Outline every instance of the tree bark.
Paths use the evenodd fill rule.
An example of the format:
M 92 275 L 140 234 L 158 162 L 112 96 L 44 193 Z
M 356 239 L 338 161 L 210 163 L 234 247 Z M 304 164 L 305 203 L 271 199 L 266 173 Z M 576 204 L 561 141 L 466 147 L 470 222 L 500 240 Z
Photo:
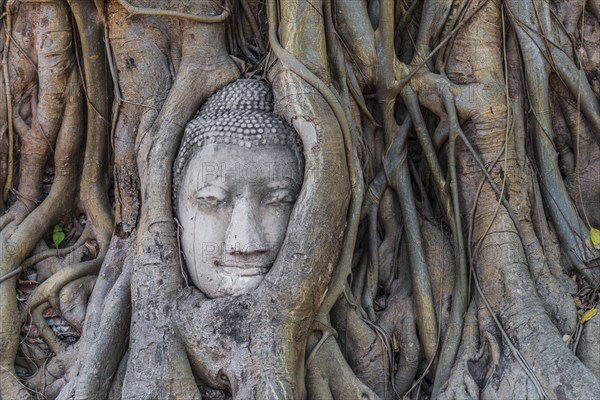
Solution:
M 597 310 L 600 267 L 600 1 L 521 1 L 336 1 L 46 0 L 3 0 L 0 118 L 0 251 L 0 399 L 335 399 L 594 398 L 600 391 L 600 343 Z M 276 260 L 260 286 L 246 294 L 210 299 L 188 281 L 172 201 L 173 165 L 185 127 L 209 97 L 238 78 L 268 80 L 273 90 L 275 112 L 297 131 L 304 145 L 304 181 Z

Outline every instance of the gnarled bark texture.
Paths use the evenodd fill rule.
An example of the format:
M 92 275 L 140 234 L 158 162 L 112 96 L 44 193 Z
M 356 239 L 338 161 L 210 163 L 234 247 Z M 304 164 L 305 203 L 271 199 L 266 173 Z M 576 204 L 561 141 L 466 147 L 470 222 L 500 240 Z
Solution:
M 351 0 L 166 0 L 8 0 L 2 2 L 2 70 L 0 114 L 0 383 L 0 399 L 419 399 L 588 399 L 600 396 L 600 317 L 596 315 L 600 277 L 600 6 L 599 0 Z M 304 144 L 304 182 L 277 259 L 259 288 L 242 295 L 210 299 L 187 282 L 172 205 L 172 165 L 186 124 L 210 95 L 239 78 L 268 79 L 275 95 L 275 111 L 297 130 Z

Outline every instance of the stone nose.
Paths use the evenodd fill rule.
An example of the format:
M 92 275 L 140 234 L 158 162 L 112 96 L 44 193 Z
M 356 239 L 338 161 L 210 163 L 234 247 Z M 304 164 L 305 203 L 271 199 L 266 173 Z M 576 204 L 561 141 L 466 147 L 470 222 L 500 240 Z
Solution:
M 229 225 L 226 232 L 225 241 L 225 251 L 229 254 L 257 254 L 267 252 L 268 248 L 264 235 L 261 223 L 257 217 L 251 203 L 245 198 L 240 198 L 234 202 L 233 209 Z

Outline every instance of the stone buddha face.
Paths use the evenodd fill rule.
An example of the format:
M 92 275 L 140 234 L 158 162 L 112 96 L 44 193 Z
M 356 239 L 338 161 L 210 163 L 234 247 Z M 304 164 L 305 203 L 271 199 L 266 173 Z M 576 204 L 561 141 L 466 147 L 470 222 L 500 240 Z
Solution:
M 182 228 L 181 244 L 189 274 L 194 285 L 210 298 L 241 294 L 256 288 L 261 282 L 277 257 L 285 236 L 290 215 L 301 188 L 303 175 L 303 161 L 297 136 L 283 120 L 262 110 L 230 110 L 211 119 L 209 98 L 208 107 L 204 107 L 186 131 L 189 140 L 184 136 L 174 178 L 176 215 Z M 257 90 L 249 90 L 248 85 L 259 85 L 262 90 L 267 83 L 256 81 L 237 81 L 224 89 L 232 90 L 231 86 L 237 84 L 240 89 L 255 95 Z M 208 115 L 209 122 L 200 124 L 203 115 Z

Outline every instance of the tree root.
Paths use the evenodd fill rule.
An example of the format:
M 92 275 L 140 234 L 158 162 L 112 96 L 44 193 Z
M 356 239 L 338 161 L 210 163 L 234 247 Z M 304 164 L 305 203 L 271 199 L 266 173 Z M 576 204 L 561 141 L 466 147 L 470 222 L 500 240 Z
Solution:
M 382 328 L 391 339 L 394 353 L 398 359 L 398 365 L 394 368 L 396 372 L 393 377 L 392 390 L 396 396 L 404 396 L 412 386 L 419 368 L 421 355 L 421 347 L 416 328 L 414 313 L 412 309 L 412 290 L 408 274 L 408 270 L 405 266 L 400 272 L 400 276 L 393 283 L 390 297 L 385 311 L 381 314 L 379 322 Z
M 48 262 L 68 264 L 32 291 L 25 305 L 47 346 L 59 355 L 39 368 L 30 385 L 54 393 L 66 384 L 60 398 L 218 398 L 253 399 L 304 397 L 322 399 L 420 397 L 415 388 L 425 387 L 426 396 L 446 399 L 520 397 L 545 398 L 588 397 L 599 390 L 596 344 L 590 337 L 599 323 L 594 319 L 579 326 L 571 296 L 574 284 L 563 273 L 561 255 L 568 254 L 571 265 L 595 285 L 600 275 L 589 261 L 600 257 L 586 242 L 595 217 L 588 217 L 582 192 L 587 153 L 579 147 L 599 143 L 600 105 L 583 71 L 590 75 L 597 55 L 572 60 L 586 40 L 576 32 L 584 8 L 600 13 L 599 0 L 558 3 L 554 20 L 547 2 L 438 1 L 300 2 L 289 0 L 269 3 L 269 42 L 280 63 L 270 70 L 278 111 L 301 133 L 307 162 L 305 180 L 282 250 L 269 275 L 254 293 L 233 298 L 208 300 L 183 281 L 170 197 L 171 167 L 183 127 L 208 95 L 239 76 L 225 46 L 227 34 L 236 54 L 256 65 L 265 50 L 249 3 L 233 4 L 230 32 L 223 23 L 231 12 L 223 3 L 170 1 L 159 9 L 138 7 L 128 0 L 90 1 L 68 0 L 81 44 L 70 41 L 71 23 L 50 33 L 56 39 L 55 54 L 37 43 L 29 49 L 18 30 L 4 38 L 3 66 L 13 80 L 1 88 L 15 132 L 23 141 L 9 212 L 1 217 L 0 322 L 10 328 L 0 333 L 0 352 L 9 358 L 0 362 L 0 398 L 24 396 L 11 366 L 20 317 L 13 296 L 21 269 L 37 264 L 39 277 Z M 98 241 L 100 252 L 93 261 L 58 260 L 76 248 L 31 253 L 53 225 L 73 217 L 77 170 L 67 162 L 82 148 L 66 132 L 80 132 L 84 119 L 69 88 L 78 85 L 75 60 L 84 60 L 81 68 L 87 100 L 87 139 L 79 199 L 88 221 L 86 237 Z M 89 303 L 81 341 L 67 349 L 48 326 L 42 312 L 49 306 L 62 309 L 80 282 L 90 285 L 96 271 L 100 276 Z M 105 52 L 116 84 L 113 122 L 117 225 L 114 233 L 109 199 L 108 98 Z M 2 119 L 0 186 L 10 188 L 9 136 Z M 42 202 L 41 178 L 54 151 L 56 172 L 51 192 Z M 22 0 L 20 11 L 66 9 L 64 2 Z M 39 51 L 42 67 L 57 62 L 61 72 L 53 76 L 34 63 Z M 529 165 L 528 121 L 534 128 L 532 143 L 537 163 Z M 528 89 L 521 86 L 520 60 L 510 52 L 523 54 Z M 66 374 L 59 364 L 78 352 L 78 358 Z M 561 340 L 577 327 L 575 344 L 569 349 Z M 470 293 L 468 260 L 479 292 Z M 371 181 L 371 196 L 363 200 L 363 180 Z M 23 66 L 23 80 L 15 81 L 12 66 Z M 39 350 L 23 349 L 25 356 L 44 359 Z M 63 316 L 79 325 L 82 307 L 76 313 Z M 526 120 L 528 105 L 521 95 L 528 92 L 533 116 Z M 468 233 L 461 221 L 470 210 L 472 219 Z M 513 24 L 508 41 L 503 24 L 507 18 Z M 549 97 L 568 93 L 550 107 Z M 452 246 L 445 235 L 448 226 L 452 232 Z M 553 29 L 564 22 L 565 34 Z M 532 172 L 539 166 L 539 184 Z
M 69 265 L 57 272 L 39 286 L 31 295 L 25 303 L 28 308 L 35 308 L 52 298 L 57 298 L 61 289 L 70 282 L 88 275 L 94 275 L 98 273 L 102 264 L 106 251 L 105 249 L 104 254 L 100 253 L 96 259 L 91 260 Z
M 7 274 L 0 277 L 0 283 L 1 283 L 10 278 L 18 275 L 32 266 L 52 257 L 57 258 L 62 257 L 74 252 L 78 249 L 82 247 L 84 240 L 79 240 L 71 246 L 65 248 L 55 249 L 49 249 L 33 255 L 21 263 L 18 268 Z
M 81 141 L 81 121 L 80 116 L 81 104 L 78 100 L 79 91 L 77 76 L 74 72 L 67 69 L 58 71 L 53 78 L 41 73 L 40 82 L 45 82 L 40 99 L 36 116 L 51 124 L 40 132 L 45 132 L 37 146 L 42 148 L 43 155 L 27 160 L 22 160 L 23 171 L 19 183 L 19 190 L 29 198 L 36 199 L 41 191 L 41 175 L 45 162 L 40 165 L 36 163 L 48 157 L 50 148 L 55 142 L 56 148 L 54 156 L 55 178 L 49 195 L 42 203 L 18 223 L 16 219 L 0 233 L 0 243 L 4 249 L 14 246 L 10 251 L 3 251 L 4 258 L 0 272 L 3 275 L 15 270 L 47 232 L 62 216 L 68 206 L 68 199 L 73 199 L 77 175 L 76 155 L 79 150 Z M 20 322 L 14 296 L 16 276 L 2 283 L 0 294 L 3 306 L 0 315 L 1 324 L 12 328 L 2 332 L 0 336 L 0 351 L 7 356 L 2 358 L 2 375 L 10 376 L 18 342 L 18 329 Z M 46 52 L 39 60 L 40 65 L 57 62 L 63 67 L 61 59 L 68 64 L 69 57 L 61 53 L 53 53 L 47 49 L 39 49 Z M 21 389 L 21 385 L 12 383 L 0 387 L 0 396 L 13 399 Z M 68 47 L 69 37 L 59 30 L 56 44 L 60 50 L 64 46 Z M 40 134 L 39 128 L 45 124 L 38 125 L 34 117 L 33 135 Z M 62 18 L 57 18 L 54 22 L 58 24 L 69 22 L 64 13 Z M 12 206 L 17 210 L 24 203 L 19 201 Z M 22 138 L 23 146 L 28 145 L 30 138 Z M 54 90 L 62 91 L 57 100 Z M 28 162 L 34 163 L 26 168 Z
M 44 303 L 36 307 L 35 307 L 31 313 L 31 321 L 37 328 L 45 342 L 52 352 L 57 356 L 66 347 L 56 336 L 48 325 L 46 321 L 43 316 L 43 312 L 50 307 L 50 303 Z
M 4 25 L 5 30 L 4 39 L 5 39 L 2 57 L 3 83 L 3 89 L 2 97 L 6 110 L 7 119 L 6 122 L 6 127 L 8 135 L 8 149 L 7 172 L 6 177 L 3 177 L 4 184 L 2 188 L 2 204 L 6 203 L 8 199 L 8 195 L 13 183 L 14 163 L 14 140 L 13 115 L 11 88 L 11 82 L 9 76 L 8 53 L 9 55 L 10 45 L 12 34 L 12 12 L 13 4 L 8 4 L 5 11 L 5 21 Z M 0 229 L 4 229 L 4 224 L 0 224 Z
M 511 20 L 515 28 L 522 51 L 524 64 L 524 70 L 528 85 L 529 98 L 536 117 L 536 131 L 533 142 L 542 185 L 542 192 L 563 249 L 568 253 L 572 266 L 589 280 L 595 283 L 599 280 L 597 271 L 587 269 L 584 263 L 593 258 L 591 249 L 585 245 L 585 240 L 589 234 L 586 226 L 579 216 L 568 194 L 558 166 L 555 147 L 552 142 L 555 137 L 551 119 L 549 99 L 549 73 L 550 67 L 546 64 L 543 46 L 540 46 L 541 36 L 532 37 L 524 30 L 519 19 L 524 13 L 531 19 L 538 11 L 533 9 L 530 4 L 523 4 L 519 2 L 509 1 L 507 3 Z M 573 87 L 573 77 L 570 59 L 565 59 L 565 54 L 561 51 L 552 51 L 551 55 L 554 59 L 555 65 L 560 60 L 558 72 L 573 93 L 578 93 L 578 89 Z M 538 34 L 544 35 L 544 30 L 548 31 L 548 27 L 540 26 L 536 28 Z M 585 101 L 591 108 L 596 102 Z M 545 3 L 543 13 L 547 12 Z M 591 122 L 597 119 L 597 114 Z M 586 111 L 587 106 L 581 108 Z
M 461 346 L 457 357 L 457 361 L 454 365 L 449 375 L 449 379 L 441 385 L 440 393 L 436 398 L 440 400 L 475 400 L 479 399 L 479 388 L 477 383 L 470 372 L 469 363 L 477 358 L 479 342 L 479 332 L 477 328 L 476 305 L 477 301 L 471 301 L 465 320 L 465 326 L 462 332 Z
M 180 18 L 200 23 L 208 24 L 215 23 L 222 23 L 230 16 L 230 10 L 224 6 L 222 14 L 215 16 L 199 16 L 175 11 L 138 7 L 134 6 L 126 0 L 118 0 L 119 3 L 130 13 L 134 15 L 149 15 Z
M 101 325 L 105 327 L 102 336 L 92 343 L 84 361 L 77 380 L 77 385 L 75 389 L 75 395 L 77 399 L 97 399 L 99 393 L 108 393 L 111 386 L 112 378 L 128 345 L 128 337 L 130 314 L 130 281 L 133 270 L 133 263 L 129 263 L 111 290 L 106 300 L 101 319 Z M 110 353 L 110 357 L 105 356 Z
M 390 185 L 397 192 L 400 202 L 404 228 L 407 237 L 408 253 L 412 273 L 413 289 L 415 297 L 416 317 L 422 343 L 427 359 L 432 360 L 437 350 L 438 329 L 436 320 L 428 268 L 423 250 L 421 231 L 415 204 L 414 196 L 410 182 L 410 174 L 408 164 L 406 160 L 406 147 L 404 143 L 400 148 L 390 145 L 385 159 L 393 160 L 395 165 L 387 165 L 386 169 Z M 388 111 L 384 128 L 394 132 L 395 119 Z
M 105 48 L 103 43 L 104 31 L 100 17 L 95 5 L 90 2 L 69 0 L 69 5 L 73 14 L 81 43 L 83 63 L 83 80 L 87 103 L 87 118 L 86 149 L 81 180 L 80 197 L 93 227 L 96 239 L 100 246 L 100 253 L 105 253 L 108 248 L 113 230 L 113 221 L 112 210 L 108 198 L 108 179 L 106 170 L 108 141 L 107 136 L 109 122 L 108 111 L 108 85 L 106 81 Z
M 356 240 L 361 207 L 364 193 L 364 183 L 358 159 L 355 155 L 355 142 L 350 129 L 349 120 L 342 106 L 342 102 L 338 94 L 324 83 L 328 81 L 327 77 L 320 77 L 316 75 L 306 67 L 294 52 L 301 54 L 298 48 L 292 49 L 290 53 L 280 44 L 276 34 L 276 5 L 273 1 L 268 7 L 269 29 L 269 41 L 273 50 L 284 67 L 291 72 L 296 74 L 308 84 L 317 90 L 330 107 L 340 127 L 345 151 L 345 159 L 349 178 L 352 189 L 346 229 L 338 266 L 334 271 L 327 293 L 321 304 L 317 318 L 321 323 L 325 323 L 329 312 L 345 288 L 346 281 L 351 272 L 352 262 L 352 257 Z M 306 144 L 312 142 L 315 138 L 304 138 L 306 154 L 309 150 Z M 294 124 L 301 136 L 306 129 L 299 129 L 298 124 Z M 290 9 L 295 6 L 290 3 L 286 9 Z M 289 280 L 288 271 L 285 280 Z M 278 270 L 275 266 L 274 271 Z
M 46 398 L 52 399 L 56 398 L 65 384 L 64 375 L 67 369 L 72 362 L 77 350 L 77 344 L 67 348 L 59 353 L 54 357 L 49 360 L 31 376 L 26 381 L 27 386 L 33 393 L 45 393 Z
M 597 315 L 584 324 L 583 331 L 577 350 L 577 355 L 582 362 L 587 367 L 600 379 L 600 340 L 597 333 L 600 331 L 600 317 Z
M 60 292 L 59 307 L 62 318 L 68 322 L 81 333 L 86 314 L 87 308 L 87 304 L 97 278 L 98 276 L 90 275 L 71 282 L 64 286 Z
M 345 356 L 346 361 L 357 379 L 383 398 L 390 389 L 390 373 L 392 360 L 386 344 L 387 338 L 381 338 L 381 334 L 374 329 L 373 323 L 361 317 L 358 311 L 342 297 L 332 311 L 332 324 L 337 330 L 340 350 Z M 316 368 L 318 359 L 324 361 L 319 365 L 321 369 L 338 368 L 334 366 L 329 366 L 330 362 L 325 362 L 330 355 L 326 350 L 324 354 L 318 354 L 325 350 L 322 349 L 316 352 L 312 360 L 307 360 L 307 379 L 311 368 L 309 361 L 312 363 L 312 368 Z
M 376 394 L 359 380 L 358 380 L 341 353 L 335 339 L 330 335 L 324 342 L 319 352 L 317 352 L 313 361 L 307 364 L 307 391 L 309 398 L 333 399 L 337 400 L 348 399 L 356 399 L 375 400 L 381 398 Z
M 129 252 L 130 261 L 134 254 L 134 247 L 130 243 L 135 240 L 132 236 L 126 239 L 122 239 L 117 236 L 114 236 L 97 279 L 94 286 L 94 290 L 89 299 L 86 310 L 86 315 L 82 330 L 82 334 L 79 340 L 76 344 L 77 348 L 74 355 L 75 360 L 69 363 L 68 368 L 63 374 L 62 385 L 65 386 L 61 393 L 61 399 L 74 395 L 76 386 L 79 381 L 79 376 L 82 365 L 90 351 L 91 347 L 102 341 L 102 315 L 104 307 L 110 307 L 110 304 L 106 302 L 106 299 L 113 294 L 112 290 L 116 282 L 122 274 L 124 260 L 127 252 Z M 125 327 L 130 323 L 124 323 Z M 109 373 L 108 370 L 101 373 Z

